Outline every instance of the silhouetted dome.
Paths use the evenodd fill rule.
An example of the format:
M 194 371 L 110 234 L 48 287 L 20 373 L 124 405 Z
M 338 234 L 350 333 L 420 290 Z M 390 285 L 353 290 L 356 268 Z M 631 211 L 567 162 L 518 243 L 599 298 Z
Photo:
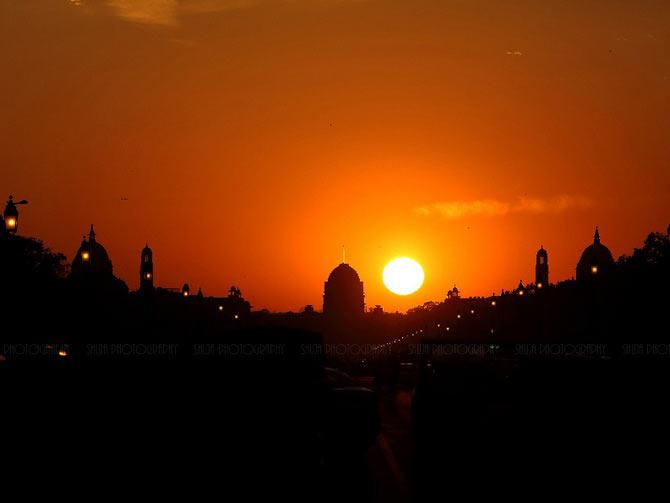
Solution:
M 577 265 L 577 279 L 582 280 L 608 272 L 614 265 L 614 259 L 609 249 L 600 242 L 600 237 L 598 228 L 596 227 L 593 244 L 587 247 L 583 252 Z
M 340 263 L 330 274 L 324 286 L 324 303 L 323 307 L 324 313 L 339 316 L 346 316 L 364 313 L 364 292 L 363 285 L 358 274 L 352 267 L 345 263 Z
M 328 282 L 334 281 L 335 282 L 346 282 L 357 283 L 361 281 L 358 274 L 352 267 L 345 263 L 341 263 L 331 272 L 328 278 Z
M 547 251 L 542 247 L 537 251 L 536 258 L 539 259 L 540 257 L 544 257 L 545 258 L 545 262 L 548 257 Z
M 72 261 L 71 270 L 71 276 L 78 276 L 83 274 L 96 275 L 113 275 L 113 268 L 112 263 L 106 250 L 103 245 L 97 242 L 93 225 L 89 233 L 89 239 L 84 238 L 75 256 Z

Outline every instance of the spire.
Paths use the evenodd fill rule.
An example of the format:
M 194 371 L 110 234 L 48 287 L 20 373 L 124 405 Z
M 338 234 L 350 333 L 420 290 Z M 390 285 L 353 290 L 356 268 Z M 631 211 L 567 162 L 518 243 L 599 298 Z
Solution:
M 345 264 L 346 264 L 346 252 L 344 244 L 342 247 L 342 263 Z
M 600 236 L 598 226 L 596 226 L 594 236 L 594 244 L 600 244 Z
M 91 225 L 89 235 L 89 240 L 91 241 L 95 241 L 95 233 L 94 228 L 92 223 Z

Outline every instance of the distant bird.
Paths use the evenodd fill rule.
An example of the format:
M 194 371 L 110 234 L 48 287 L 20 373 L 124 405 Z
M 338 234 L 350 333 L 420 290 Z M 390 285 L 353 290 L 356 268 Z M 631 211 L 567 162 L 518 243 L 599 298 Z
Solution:
M 122 197 L 121 200 L 124 201 L 128 201 L 128 198 L 126 197 Z

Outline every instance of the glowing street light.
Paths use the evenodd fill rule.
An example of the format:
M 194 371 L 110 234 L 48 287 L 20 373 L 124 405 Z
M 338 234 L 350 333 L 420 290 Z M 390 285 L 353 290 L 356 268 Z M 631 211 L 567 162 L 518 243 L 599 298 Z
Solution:
M 81 254 L 82 261 L 84 262 L 88 262 L 90 259 L 90 253 L 87 251 L 83 251 Z
M 182 296 L 186 298 L 187 297 L 189 296 L 190 292 L 190 285 L 189 287 L 188 283 L 185 283 L 182 288 Z
M 10 195 L 3 214 L 4 223 L 6 231 L 11 234 L 16 234 L 18 230 L 18 224 L 19 214 L 18 210 L 16 206 L 28 204 L 28 201 L 24 200 L 14 202 L 12 194 Z
M 597 274 L 598 272 L 598 267 L 595 265 L 594 264 L 591 268 L 591 273 L 593 274 Z
M 495 300 L 492 300 L 491 302 L 491 306 L 495 307 L 497 304 Z

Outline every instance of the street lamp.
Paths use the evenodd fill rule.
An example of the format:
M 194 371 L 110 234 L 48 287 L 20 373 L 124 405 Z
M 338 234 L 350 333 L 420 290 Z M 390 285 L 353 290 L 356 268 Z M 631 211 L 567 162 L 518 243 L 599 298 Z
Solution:
M 12 234 L 16 234 L 18 230 L 18 222 L 19 214 L 16 205 L 23 205 L 28 204 L 28 200 L 22 200 L 15 203 L 12 195 L 10 195 L 3 214 L 4 222 L 6 231 Z
M 592 275 L 593 274 L 597 274 L 598 272 L 598 267 L 595 265 L 594 264 L 591 268 Z

